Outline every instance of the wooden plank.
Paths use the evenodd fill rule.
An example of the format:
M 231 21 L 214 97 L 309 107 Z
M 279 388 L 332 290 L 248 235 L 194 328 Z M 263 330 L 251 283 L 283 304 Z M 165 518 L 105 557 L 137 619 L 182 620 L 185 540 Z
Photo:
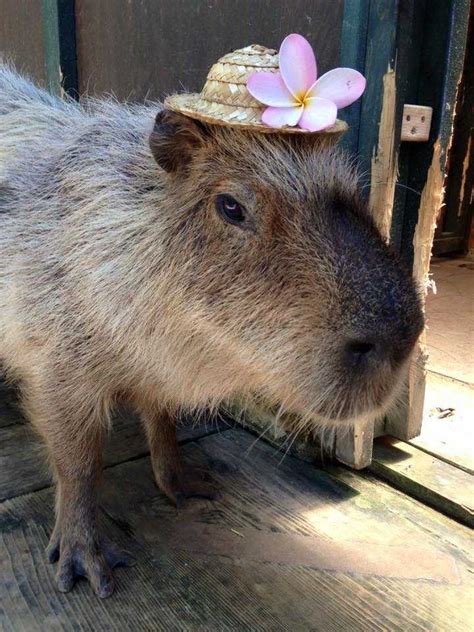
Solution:
M 410 444 L 398 441 L 389 437 L 376 439 L 374 446 L 373 462 L 370 466 L 371 471 L 387 480 L 401 490 L 457 520 L 474 528 L 474 476 L 418 449 Z
M 57 0 L 41 0 L 43 33 L 46 86 L 50 92 L 59 95 L 61 94 L 61 79 L 60 56 L 58 22 L 58 9 Z
M 24 422 L 23 417 L 18 407 L 15 395 L 13 389 L 5 384 L 0 378 L 0 428 Z
M 414 46 L 421 47 L 417 71 L 412 73 L 411 82 L 415 81 L 416 88 L 407 99 L 434 108 L 429 143 L 410 144 L 404 156 L 409 165 L 403 184 L 410 188 L 405 189 L 405 202 L 403 210 L 403 228 L 399 243 L 401 252 L 411 267 L 414 256 L 414 236 L 419 214 L 420 194 L 424 188 L 429 170 L 433 164 L 433 148 L 436 141 L 440 143 L 440 165 L 444 170 L 446 154 L 452 130 L 455 100 L 458 83 L 461 77 L 469 18 L 470 0 L 430 0 L 426 5 L 423 17 L 423 36 L 413 42 Z
M 395 57 L 397 33 L 397 28 L 399 21 L 398 4 L 397 0 L 372 0 L 369 4 L 364 75 L 369 79 L 361 103 L 358 148 L 358 155 L 361 169 L 364 174 L 370 174 L 373 156 L 378 144 L 379 130 L 379 123 L 382 110 L 383 94 L 383 80 L 386 73 L 395 66 Z
M 413 268 L 413 276 L 419 285 L 427 288 L 429 284 L 428 276 L 435 226 L 443 200 L 444 171 L 446 162 L 446 154 L 452 129 L 457 83 L 461 76 L 467 33 L 469 3 L 464 0 L 454 0 L 448 3 L 436 0 L 426 5 L 423 45 L 420 56 L 420 74 L 417 101 L 434 108 L 433 121 L 429 143 L 413 145 L 410 155 L 410 178 L 406 178 L 410 188 L 406 192 L 402 235 L 400 243 L 401 252 Z M 407 439 L 415 437 L 421 429 L 426 378 L 425 334 L 423 334 L 415 351 L 415 358 L 408 375 L 408 391 L 405 400 L 405 414 L 402 407 L 386 424 L 387 431 L 398 438 Z M 412 194 L 422 189 L 421 198 Z
M 302 34 L 314 45 L 318 61 L 318 71 L 322 73 L 338 65 L 343 6 L 343 0 L 293 0 L 290 4 L 284 0 L 260 0 L 256 3 L 245 0 L 213 0 L 209 2 L 193 2 L 189 0 L 143 0 L 132 2 L 125 0 L 76 0 L 77 46 L 81 93 L 88 92 L 96 95 L 113 92 L 121 99 L 142 100 L 147 97 L 160 98 L 177 91 L 200 91 L 210 66 L 219 58 L 232 50 L 252 44 L 260 44 L 277 49 L 285 36 L 293 32 Z
M 47 487 L 52 484 L 51 476 L 46 464 L 46 455 L 43 444 L 39 441 L 30 424 L 21 424 L 0 428 L 0 501 Z M 123 412 L 115 417 L 111 433 L 106 438 L 104 449 L 104 468 L 148 454 L 148 449 L 145 437 L 141 430 L 139 419 L 131 413 Z M 181 444 L 214 432 L 222 432 L 231 427 L 231 422 L 222 419 L 213 421 L 205 420 L 198 424 L 191 419 L 179 426 L 178 435 Z
M 370 4 L 369 0 L 360 0 L 356 2 L 344 2 L 344 8 L 341 39 L 341 45 L 340 66 L 353 68 L 364 74 L 367 42 L 367 30 Z M 348 123 L 349 129 L 342 138 L 341 145 L 353 154 L 357 154 L 359 142 L 359 132 L 362 97 L 349 108 L 344 108 L 337 116 Z
M 370 465 L 372 458 L 375 429 L 374 420 L 361 422 L 345 428 L 343 427 L 337 430 L 336 434 L 335 453 L 337 459 L 342 463 L 356 469 L 361 469 Z
M 219 501 L 192 500 L 178 511 L 154 487 L 148 457 L 106 469 L 103 498 L 104 522 L 109 535 L 128 545 L 138 559 L 133 569 L 116 569 L 117 593 L 109 600 L 93 599 L 88 585 L 82 581 L 68 596 L 55 592 L 53 585 L 54 567 L 45 564 L 43 551 L 52 525 L 53 490 L 45 490 L 4 502 L 0 508 L 2 581 L 0 588 L 3 620 L 6 630 L 66 629 L 209 630 L 323 630 L 327 631 L 434 630 L 466 631 L 471 622 L 473 577 L 467 568 L 472 555 L 469 530 L 371 477 L 335 467 L 326 473 L 290 456 L 283 461 L 271 446 L 255 441 L 247 432 L 234 430 L 186 444 L 184 451 L 189 462 L 211 466 L 223 493 Z
M 32 77 L 39 83 L 44 85 L 45 81 L 44 54 L 41 8 L 41 2 L 31 2 L 31 0 L 0 0 L 0 57 L 13 62 L 18 70 Z
M 410 441 L 417 447 L 474 475 L 474 427 L 472 421 L 472 415 L 474 396 L 474 386 L 463 383 L 428 371 L 425 406 L 423 416 L 423 423 L 420 436 Z
M 75 0 L 41 0 L 42 12 L 43 35 L 45 55 L 45 70 L 48 90 L 59 95 L 66 93 L 76 98 L 78 97 L 78 85 L 75 30 Z
M 437 229 L 434 242 L 434 251 L 438 254 L 448 251 L 449 246 L 452 252 L 468 250 L 469 236 L 471 221 L 472 191 L 474 187 L 474 134 L 472 126 L 472 113 L 474 106 L 474 76 L 472 70 L 474 66 L 474 15 L 471 2 L 471 10 L 469 19 L 468 38 L 462 79 L 457 88 L 456 112 L 447 168 L 445 203 Z

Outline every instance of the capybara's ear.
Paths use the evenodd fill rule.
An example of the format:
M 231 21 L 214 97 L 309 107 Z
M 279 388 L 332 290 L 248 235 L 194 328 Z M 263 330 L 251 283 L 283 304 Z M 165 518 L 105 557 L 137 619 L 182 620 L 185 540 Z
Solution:
M 163 108 L 156 116 L 154 128 L 150 136 L 149 143 L 154 158 L 161 167 L 168 172 L 173 172 L 187 166 L 191 160 L 195 151 L 205 142 L 206 130 L 205 125 L 186 116 Z

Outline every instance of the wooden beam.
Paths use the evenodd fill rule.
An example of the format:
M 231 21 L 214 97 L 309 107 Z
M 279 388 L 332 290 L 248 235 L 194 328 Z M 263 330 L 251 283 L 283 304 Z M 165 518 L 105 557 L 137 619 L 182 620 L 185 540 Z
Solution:
M 457 87 L 461 77 L 466 43 L 469 12 L 469 3 L 465 0 L 452 0 L 451 3 L 431 2 L 425 15 L 427 23 L 427 40 L 421 58 L 430 64 L 432 55 L 436 63 L 435 76 L 420 77 L 419 101 L 431 105 L 434 113 L 429 143 L 412 146 L 410 168 L 412 179 L 407 180 L 422 189 L 421 199 L 408 192 L 404 214 L 404 237 L 401 244 L 401 251 L 412 265 L 414 278 L 421 288 L 429 289 L 429 267 L 436 223 L 443 200 L 443 190 L 446 159 L 454 117 Z M 425 336 L 423 333 L 415 350 L 413 361 L 407 373 L 405 402 L 386 421 L 386 431 L 398 438 L 406 440 L 416 437 L 421 429 L 426 378 L 426 365 Z M 428 27 L 432 19 L 443 27 L 435 33 Z M 450 18 L 442 21 L 443 16 Z M 406 242 L 410 238 L 409 247 Z

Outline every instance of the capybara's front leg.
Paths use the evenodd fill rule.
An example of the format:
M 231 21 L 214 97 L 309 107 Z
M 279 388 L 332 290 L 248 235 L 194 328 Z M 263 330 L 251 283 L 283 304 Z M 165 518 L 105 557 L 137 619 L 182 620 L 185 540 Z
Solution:
M 71 401 L 71 393 L 49 397 L 46 390 L 34 401 L 29 392 L 27 409 L 34 424 L 43 436 L 48 446 L 57 481 L 56 523 L 47 550 L 49 561 L 57 563 L 56 581 L 59 591 L 66 592 L 72 589 L 78 577 L 87 577 L 98 596 L 103 598 L 112 594 L 114 585 L 111 568 L 128 563 L 127 557 L 119 553 L 99 532 L 98 517 L 98 490 L 101 474 L 101 421 L 99 417 L 95 418 L 93 411 L 89 410 L 89 419 L 77 413 L 81 408 L 81 403 Z
M 181 506 L 186 498 L 197 497 L 215 499 L 217 495 L 216 489 L 208 480 L 207 471 L 203 468 L 193 467 L 184 463 L 181 458 L 179 446 L 176 434 L 176 421 L 173 415 L 163 410 L 160 414 L 141 414 L 144 424 L 148 440 L 152 465 L 156 483 L 161 490 L 177 507 Z

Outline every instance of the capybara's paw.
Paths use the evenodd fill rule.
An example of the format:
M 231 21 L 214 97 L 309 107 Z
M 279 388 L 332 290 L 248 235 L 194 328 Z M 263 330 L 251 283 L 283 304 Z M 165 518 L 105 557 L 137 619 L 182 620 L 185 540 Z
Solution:
M 114 583 L 111 570 L 118 566 L 129 566 L 133 564 L 133 558 L 127 553 L 121 551 L 109 542 L 105 540 L 98 541 L 90 538 L 66 535 L 60 538 L 55 530 L 46 551 L 48 559 L 51 563 L 58 563 L 56 575 L 56 582 L 58 589 L 62 592 L 70 592 L 79 577 L 84 577 L 89 581 L 97 595 L 101 598 L 105 598 L 111 595 L 114 589 Z
M 189 466 L 188 465 L 178 471 L 165 473 L 161 472 L 155 476 L 157 484 L 160 489 L 178 508 L 182 507 L 186 499 L 195 497 L 215 500 L 219 497 L 219 493 L 208 472 L 205 468 Z

